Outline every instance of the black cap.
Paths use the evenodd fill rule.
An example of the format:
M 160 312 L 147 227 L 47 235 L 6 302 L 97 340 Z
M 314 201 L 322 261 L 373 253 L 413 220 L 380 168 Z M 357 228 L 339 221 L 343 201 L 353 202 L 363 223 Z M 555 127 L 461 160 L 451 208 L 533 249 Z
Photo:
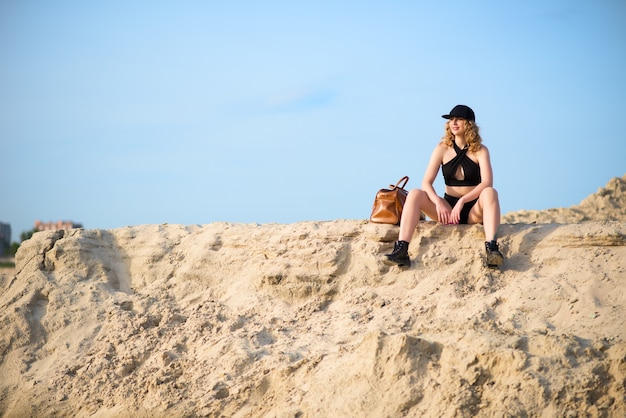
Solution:
M 475 121 L 475 115 L 473 110 L 469 107 L 465 105 L 457 105 L 449 112 L 451 113 L 442 116 L 443 118 L 448 119 L 455 117 L 462 118 L 471 121 Z

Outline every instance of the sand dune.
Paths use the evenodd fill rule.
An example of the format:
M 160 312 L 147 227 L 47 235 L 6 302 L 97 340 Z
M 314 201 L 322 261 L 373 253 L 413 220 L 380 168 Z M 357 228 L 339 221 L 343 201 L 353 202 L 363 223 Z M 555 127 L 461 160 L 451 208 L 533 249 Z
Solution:
M 569 208 L 554 208 L 540 211 L 534 210 L 525 210 L 508 213 L 502 217 L 502 223 L 576 223 L 592 221 L 605 221 L 610 220 L 623 222 L 626 218 L 626 174 L 621 178 L 614 178 L 609 181 L 607 185 L 585 199 L 578 205 L 573 206 Z
M 145 225 L 109 230 L 75 230 L 37 233 L 19 249 L 15 274 L 2 276 L 0 303 L 0 412 L 4 417 L 40 416 L 149 417 L 473 417 L 626 417 L 626 268 L 625 177 L 616 179 L 575 207 L 544 213 L 507 214 L 500 235 L 506 262 L 501 270 L 484 268 L 482 226 L 442 226 L 429 221 L 417 229 L 411 250 L 414 266 L 406 271 L 380 263 L 380 255 L 390 249 L 398 233 L 397 227 L 352 220 L 274 224 Z

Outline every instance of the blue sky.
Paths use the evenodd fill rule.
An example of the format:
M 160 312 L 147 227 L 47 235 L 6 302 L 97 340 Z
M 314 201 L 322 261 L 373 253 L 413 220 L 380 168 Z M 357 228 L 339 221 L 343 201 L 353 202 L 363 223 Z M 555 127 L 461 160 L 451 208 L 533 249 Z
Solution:
M 625 142 L 620 129 L 626 114 L 626 2 L 619 0 L 446 1 L 322 1 L 308 2 L 278 1 L 68 1 L 0 0 L 0 222 L 11 223 L 14 241 L 36 221 L 74 220 L 89 228 L 111 228 L 150 223 L 204 224 L 218 221 L 256 223 L 368 218 L 376 190 L 409 174 L 409 188 L 419 187 L 430 153 L 443 134 L 443 115 L 459 102 L 472 107 L 491 155 L 503 213 L 517 210 L 572 206 L 626 171 Z M 443 194 L 441 177 L 434 185 Z

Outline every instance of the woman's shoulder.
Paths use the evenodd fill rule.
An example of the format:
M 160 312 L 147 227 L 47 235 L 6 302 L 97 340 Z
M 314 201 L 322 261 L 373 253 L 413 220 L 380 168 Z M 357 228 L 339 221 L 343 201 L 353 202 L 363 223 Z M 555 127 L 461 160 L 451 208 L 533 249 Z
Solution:
M 432 153 L 433 155 L 442 156 L 444 155 L 446 151 L 450 149 L 450 147 L 449 147 L 442 141 L 436 145 Z
M 440 141 L 436 146 L 435 145 L 434 152 L 444 152 L 452 147 L 451 145 L 447 145 L 444 141 Z
M 480 147 L 477 152 L 473 153 L 479 161 L 482 159 L 490 159 L 490 155 L 489 150 L 484 144 L 481 144 Z

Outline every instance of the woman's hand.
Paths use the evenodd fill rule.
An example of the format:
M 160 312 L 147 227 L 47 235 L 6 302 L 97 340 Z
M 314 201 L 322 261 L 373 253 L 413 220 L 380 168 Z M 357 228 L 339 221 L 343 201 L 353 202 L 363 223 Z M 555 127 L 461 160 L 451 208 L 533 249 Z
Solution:
M 445 225 L 450 223 L 450 217 L 452 209 L 448 202 L 444 198 L 439 198 L 436 207 L 439 222 Z
M 460 222 L 462 208 L 463 210 L 464 203 L 462 203 L 462 199 L 459 199 L 452 210 L 451 210 L 449 218 L 449 224 L 459 224 Z

